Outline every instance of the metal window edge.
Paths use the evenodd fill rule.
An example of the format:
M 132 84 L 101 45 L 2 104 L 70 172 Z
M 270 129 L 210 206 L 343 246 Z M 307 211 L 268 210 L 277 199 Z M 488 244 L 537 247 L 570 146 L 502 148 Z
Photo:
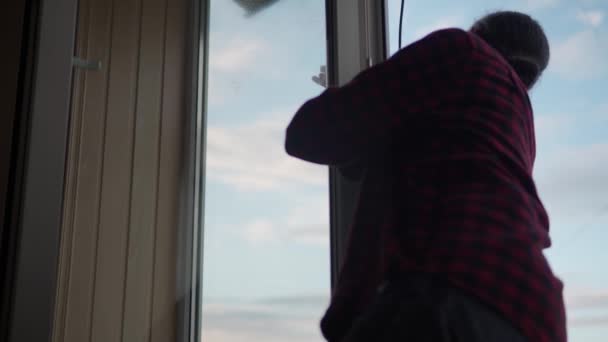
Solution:
M 388 5 L 386 0 L 358 0 L 357 6 L 353 6 L 352 0 L 326 0 L 327 20 L 328 82 L 330 86 L 343 85 L 363 70 L 386 59 L 389 53 L 387 34 L 388 21 L 387 14 Z M 331 285 L 333 289 L 337 283 L 339 272 L 345 256 L 350 228 L 359 191 L 360 183 L 344 178 L 337 169 L 332 167 L 329 171 L 330 215 L 330 231 Z M 357 39 L 351 39 L 354 31 Z
M 180 191 L 181 208 L 180 217 L 178 243 L 178 253 L 176 269 L 177 293 L 177 342 L 196 342 L 201 341 L 203 274 L 204 218 L 205 170 L 206 118 L 207 71 L 209 30 L 209 14 L 210 0 L 190 0 L 190 13 L 188 53 L 189 57 L 187 68 L 188 77 L 186 92 L 188 116 L 185 125 L 186 136 L 184 140 L 185 160 L 183 169 L 184 175 Z

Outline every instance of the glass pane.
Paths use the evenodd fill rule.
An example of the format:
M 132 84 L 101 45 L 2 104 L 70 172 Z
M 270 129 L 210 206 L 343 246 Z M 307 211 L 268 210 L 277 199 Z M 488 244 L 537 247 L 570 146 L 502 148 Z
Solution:
M 487 0 L 463 1 L 436 0 L 431 5 L 427 0 L 406 1 L 404 20 L 403 47 L 437 29 L 449 27 L 469 28 L 476 19 L 493 10 L 504 9 L 520 11 L 529 14 L 540 22 L 549 38 L 552 52 L 550 64 L 543 77 L 530 94 L 535 113 L 537 140 L 537 156 L 535 176 L 540 195 L 550 215 L 553 246 L 545 252 L 555 272 L 564 282 L 568 320 L 569 340 L 573 342 L 602 342 L 608 334 L 608 273 L 605 266 L 608 262 L 608 249 L 604 248 L 608 237 L 608 185 L 605 174 L 608 167 L 608 101 L 605 95 L 608 88 L 608 35 L 605 15 L 608 11 L 608 2 L 597 0 L 562 1 Z M 400 0 L 389 0 L 390 45 L 392 54 L 398 49 L 398 35 Z
M 296 110 L 306 100 L 321 93 L 322 88 L 311 79 L 318 74 L 326 58 L 325 4 L 324 0 L 304 1 L 245 1 L 211 0 L 210 46 L 205 211 L 205 232 L 203 287 L 203 341 L 316 341 L 320 339 L 318 323 L 327 305 L 330 288 L 328 172 L 326 167 L 309 164 L 289 157 L 284 151 L 284 131 Z M 238 3 L 268 3 L 258 11 L 246 11 L 255 5 L 242 6 Z

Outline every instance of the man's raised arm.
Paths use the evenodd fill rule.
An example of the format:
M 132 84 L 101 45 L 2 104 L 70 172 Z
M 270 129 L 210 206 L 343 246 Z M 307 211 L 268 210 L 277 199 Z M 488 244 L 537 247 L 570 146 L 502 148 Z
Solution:
M 288 127 L 286 134 L 285 149 L 289 155 L 314 163 L 336 166 L 344 166 L 364 157 L 376 146 L 384 141 L 389 135 L 392 128 L 406 120 L 408 116 L 434 110 L 439 106 L 441 93 L 452 90 L 453 84 L 449 81 L 455 79 L 462 70 L 462 63 L 466 63 L 473 47 L 468 33 L 459 29 L 443 29 L 435 32 L 401 50 L 389 59 L 362 72 L 343 87 L 327 89 L 319 96 L 307 101 L 297 112 Z

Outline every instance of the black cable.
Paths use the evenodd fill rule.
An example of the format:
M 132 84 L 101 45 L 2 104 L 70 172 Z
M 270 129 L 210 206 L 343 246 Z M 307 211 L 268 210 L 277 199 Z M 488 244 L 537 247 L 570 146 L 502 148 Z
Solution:
M 403 48 L 402 47 L 402 32 L 403 20 L 404 10 L 405 0 L 402 0 L 401 3 L 400 15 L 399 26 L 399 49 Z

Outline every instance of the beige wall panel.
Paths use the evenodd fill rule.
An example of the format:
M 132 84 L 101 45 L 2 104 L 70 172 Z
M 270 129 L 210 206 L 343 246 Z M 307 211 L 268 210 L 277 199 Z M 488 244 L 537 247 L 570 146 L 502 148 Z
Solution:
M 156 250 L 153 307 L 152 342 L 174 341 L 176 325 L 176 277 L 178 222 L 179 212 L 181 176 L 183 175 L 184 139 L 188 134 L 184 126 L 188 114 L 186 106 L 186 75 L 187 54 L 186 50 L 188 33 L 187 26 L 189 21 L 188 0 L 174 0 L 168 2 L 167 17 L 167 23 L 163 95 L 161 145 L 159 183 L 159 198 L 157 218 Z
M 127 265 L 127 279 L 125 293 L 125 307 L 123 333 L 123 341 L 149 341 L 151 324 L 154 254 L 158 186 L 159 153 L 162 94 L 166 0 L 144 0 L 142 6 L 139 68 L 136 118 L 131 208 L 131 219 L 129 227 L 129 241 Z
M 78 69 L 75 75 L 68 167 L 55 322 L 54 342 L 119 342 L 146 341 L 165 342 L 174 341 L 176 336 L 176 273 L 180 195 L 183 173 L 187 118 L 186 99 L 187 83 L 189 0 L 81 0 L 76 53 L 81 58 L 101 61 L 102 70 L 97 71 Z
M 98 237 L 93 319 L 92 324 L 92 342 L 122 342 L 122 331 L 124 316 L 124 300 L 128 238 L 128 229 L 130 221 L 131 186 L 133 167 L 134 123 L 136 107 L 136 101 L 140 31 L 139 26 L 141 6 L 139 0 L 116 0 L 113 7 L 112 40 L 109 68 L 109 79 L 103 172 L 102 181 L 99 232 Z
M 99 216 L 99 206 L 104 146 L 104 126 L 106 114 L 106 97 L 112 13 L 112 1 L 98 0 L 85 0 L 80 3 L 79 14 L 79 27 L 77 53 L 79 57 L 94 60 L 100 60 L 103 66 L 102 70 L 96 71 L 76 70 L 76 78 L 72 119 L 70 151 L 67 180 L 66 205 L 64 220 L 63 244 L 60 270 L 66 272 L 65 276 L 60 274 L 59 280 L 66 283 L 60 284 L 59 289 L 64 291 L 59 296 L 57 319 L 60 324 L 56 325 L 55 341 L 69 342 L 86 341 L 90 339 L 97 239 Z

